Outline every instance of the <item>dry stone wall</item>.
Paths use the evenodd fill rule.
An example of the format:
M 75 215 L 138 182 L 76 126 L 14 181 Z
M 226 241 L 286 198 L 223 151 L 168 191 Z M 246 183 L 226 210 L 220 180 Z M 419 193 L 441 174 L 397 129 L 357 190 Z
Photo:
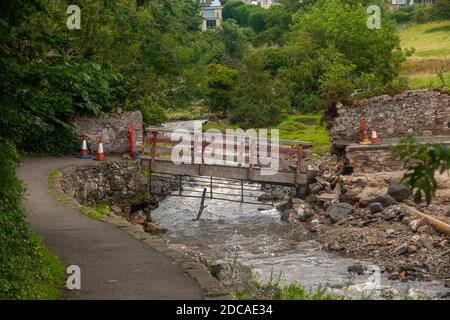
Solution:
M 128 152 L 130 148 L 129 137 L 129 130 L 128 125 L 131 124 L 133 128 L 133 140 L 136 152 L 142 149 L 143 137 L 143 120 L 141 111 L 121 111 L 120 109 L 115 112 L 109 113 L 101 116 L 81 115 L 76 115 L 71 119 L 71 123 L 77 130 L 79 135 L 86 135 L 92 152 L 96 152 L 98 147 L 98 142 L 101 136 L 104 142 L 104 151 L 107 153 L 113 153 L 122 154 Z
M 368 99 L 356 101 L 350 106 L 345 106 L 340 103 L 337 107 L 338 116 L 334 119 L 330 131 L 331 139 L 335 142 L 340 140 L 349 141 L 357 141 L 357 137 L 358 126 L 361 120 L 365 118 L 369 128 L 376 124 L 379 138 L 381 139 L 400 138 L 406 135 L 411 134 L 417 136 L 426 136 L 439 135 L 446 136 L 450 135 L 450 95 L 435 91 L 421 90 L 407 91 L 394 96 L 384 95 Z
M 361 148 L 355 147 L 348 147 L 346 151 L 346 157 L 353 168 L 353 172 L 358 173 L 367 173 L 391 171 L 401 170 L 405 168 L 399 157 L 392 153 L 390 146 L 371 146 L 371 148 L 366 148 L 362 145 Z
M 160 198 L 170 193 L 171 189 L 176 188 L 177 184 L 176 179 L 172 177 L 162 176 L 153 176 L 151 185 L 152 189 L 150 194 L 148 186 L 148 180 L 146 176 L 146 170 L 143 169 L 139 160 L 120 160 L 118 161 L 110 161 L 97 164 L 78 165 L 62 169 L 59 181 L 60 188 L 67 194 L 75 199 L 82 204 L 105 202 L 112 204 L 139 204 L 145 202 L 157 204 Z

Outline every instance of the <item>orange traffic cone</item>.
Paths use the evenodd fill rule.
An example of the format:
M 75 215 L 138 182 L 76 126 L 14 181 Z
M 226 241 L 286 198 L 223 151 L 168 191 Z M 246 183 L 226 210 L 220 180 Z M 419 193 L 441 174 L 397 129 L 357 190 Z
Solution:
M 89 155 L 89 151 L 87 145 L 87 136 L 82 136 L 82 144 L 81 151 L 79 157 L 80 158 L 84 159 L 88 159 L 92 157 Z
M 371 139 L 371 143 L 373 144 L 377 144 L 379 142 L 376 129 L 373 129 L 372 132 Z
M 103 146 L 103 140 L 101 137 L 99 140 L 99 144 L 97 154 L 97 159 L 98 161 L 102 161 L 106 159 L 105 158 Z

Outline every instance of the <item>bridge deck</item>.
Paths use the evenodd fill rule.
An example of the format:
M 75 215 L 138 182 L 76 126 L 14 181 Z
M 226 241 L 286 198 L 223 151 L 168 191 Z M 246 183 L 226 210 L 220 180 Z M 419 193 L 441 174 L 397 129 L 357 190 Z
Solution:
M 265 139 L 253 140 L 247 136 L 234 136 L 238 139 L 244 139 L 244 145 L 239 146 L 226 142 L 220 145 L 225 151 L 222 157 L 222 164 L 209 164 L 205 159 L 205 150 L 210 144 L 206 143 L 206 138 L 204 134 L 195 137 L 192 131 L 192 140 L 184 143 L 192 158 L 191 163 L 176 164 L 170 159 L 174 146 L 181 143 L 178 139 L 172 140 L 171 134 L 174 130 L 157 127 L 151 127 L 146 130 L 146 142 L 144 150 L 144 154 L 141 158 L 144 166 L 148 166 L 151 172 L 187 176 L 205 176 L 234 179 L 274 184 L 289 185 L 305 185 L 307 181 L 307 167 L 301 162 L 307 152 L 303 148 L 312 146 L 312 143 L 293 140 L 278 140 Z M 270 175 L 264 174 L 263 169 L 268 167 L 260 164 L 260 158 L 254 154 L 263 149 L 267 151 L 268 156 L 272 157 L 272 153 L 276 150 L 279 158 L 272 158 L 278 161 L 279 165 L 278 171 Z M 233 159 L 237 159 L 238 151 L 243 156 L 247 164 L 239 164 L 229 161 L 230 149 L 233 154 Z M 256 159 L 257 164 L 249 164 L 251 158 Z M 273 147 L 271 143 L 278 143 L 277 148 Z

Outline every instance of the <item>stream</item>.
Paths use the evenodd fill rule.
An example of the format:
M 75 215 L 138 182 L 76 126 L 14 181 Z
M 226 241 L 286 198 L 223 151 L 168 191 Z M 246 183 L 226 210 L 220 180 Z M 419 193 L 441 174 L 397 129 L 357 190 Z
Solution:
M 200 198 L 170 196 L 160 203 L 160 207 L 152 212 L 152 219 L 170 230 L 163 237 L 168 243 L 184 245 L 190 250 L 202 253 L 209 260 L 218 263 L 231 262 L 235 259 L 245 265 L 252 267 L 260 283 L 266 283 L 271 279 L 282 284 L 297 283 L 312 288 L 319 286 L 325 286 L 337 291 L 344 290 L 353 298 L 367 297 L 368 293 L 375 296 L 385 293 L 400 297 L 406 293 L 415 298 L 426 297 L 438 297 L 447 291 L 441 282 L 404 282 L 388 280 L 385 274 L 381 274 L 381 290 L 376 292 L 366 287 L 368 274 L 356 275 L 348 272 L 348 267 L 361 263 L 364 267 L 372 264 L 369 262 L 343 257 L 338 254 L 321 250 L 319 245 L 315 240 L 297 241 L 285 236 L 293 232 L 306 233 L 299 226 L 281 221 L 279 212 L 274 208 L 262 205 L 246 204 L 206 198 L 206 207 L 200 220 L 195 220 L 200 204 Z M 191 190 L 196 182 L 192 181 Z M 241 197 L 235 195 L 236 201 Z M 223 192 L 228 190 L 214 189 Z M 200 192 L 201 187 L 197 187 Z
M 307 230 L 299 229 L 298 225 L 281 221 L 279 212 L 274 208 L 256 204 L 246 204 L 206 198 L 206 207 L 200 220 L 195 220 L 200 206 L 200 198 L 170 196 L 161 202 L 158 209 L 152 211 L 152 219 L 169 230 L 163 237 L 168 243 L 186 246 L 190 250 L 202 253 L 210 261 L 218 263 L 238 261 L 243 264 L 252 267 L 259 282 L 264 284 L 271 280 L 282 284 L 297 283 L 310 288 L 327 287 L 338 292 L 345 290 L 345 295 L 358 299 L 369 297 L 379 298 L 386 293 L 400 298 L 407 293 L 414 298 L 432 298 L 439 297 L 448 291 L 441 282 L 423 282 L 419 281 L 405 282 L 388 280 L 386 273 L 381 273 L 381 290 L 374 290 L 367 287 L 368 274 L 358 275 L 349 273 L 348 268 L 360 262 L 365 267 L 373 264 L 367 261 L 345 258 L 336 253 L 321 250 L 318 242 L 312 240 L 298 241 L 286 236 L 294 232 L 306 234 Z M 166 127 L 193 129 L 193 121 L 167 123 Z M 256 197 L 262 193 L 258 184 L 245 184 Z M 202 191 L 202 187 L 195 187 L 195 178 L 191 178 L 191 189 L 197 188 L 196 196 Z M 230 192 L 230 190 L 213 188 L 217 192 Z M 240 196 L 236 195 L 229 198 L 239 200 Z M 201 124 L 207 121 L 201 120 Z M 240 186 L 236 181 L 236 187 Z

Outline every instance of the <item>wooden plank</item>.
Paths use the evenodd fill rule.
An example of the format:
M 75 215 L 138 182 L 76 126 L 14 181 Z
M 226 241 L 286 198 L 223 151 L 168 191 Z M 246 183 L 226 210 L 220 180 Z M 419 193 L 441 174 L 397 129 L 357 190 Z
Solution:
M 268 138 L 267 140 L 270 140 L 274 143 L 278 143 L 280 145 L 302 145 L 306 147 L 310 147 L 313 146 L 313 143 L 305 141 L 293 140 L 277 139 L 273 139 Z M 176 130 L 175 129 L 152 126 L 145 129 L 146 132 L 159 132 L 169 134 L 167 133 L 171 133 Z M 234 135 L 234 137 L 239 138 L 248 138 L 248 135 Z M 192 136 L 197 133 L 193 131 L 187 131 Z M 204 137 L 204 132 L 203 135 Z
M 261 168 L 253 168 L 253 176 L 250 180 L 248 177 L 248 168 L 240 167 L 235 167 L 212 165 L 205 165 L 203 175 L 208 176 L 241 180 L 245 180 L 266 183 L 289 184 L 296 184 L 296 172 L 292 171 L 286 172 L 280 171 L 273 175 L 261 175 Z M 172 161 L 155 159 L 152 167 L 152 171 L 158 173 L 163 173 L 177 175 L 197 176 L 201 166 L 197 164 L 185 164 L 175 165 Z M 146 163 L 147 159 L 141 157 L 143 163 Z

